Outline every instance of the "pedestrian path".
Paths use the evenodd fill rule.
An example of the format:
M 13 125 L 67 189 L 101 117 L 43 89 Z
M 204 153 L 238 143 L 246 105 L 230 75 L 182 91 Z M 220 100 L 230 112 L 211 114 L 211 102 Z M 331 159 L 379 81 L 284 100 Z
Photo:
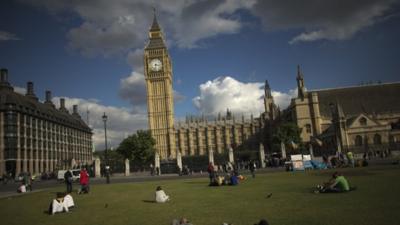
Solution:
M 7 198 L 12 198 L 21 196 L 29 194 L 36 193 L 44 191 L 44 189 L 37 189 L 39 190 L 28 191 L 24 193 L 19 193 L 15 191 L 13 192 L 0 192 L 0 199 Z

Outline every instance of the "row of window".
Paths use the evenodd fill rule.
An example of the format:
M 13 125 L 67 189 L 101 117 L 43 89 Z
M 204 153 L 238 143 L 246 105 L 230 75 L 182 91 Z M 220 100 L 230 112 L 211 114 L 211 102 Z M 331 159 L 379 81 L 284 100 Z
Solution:
M 36 127 L 49 130 L 59 132 L 67 133 L 68 135 L 72 135 L 73 131 L 72 129 L 55 123 L 43 120 L 38 119 L 35 117 L 28 115 L 26 115 L 20 114 L 19 119 L 19 123 L 21 126 L 25 125 L 29 127 L 35 128 Z M 14 111 L 9 111 L 5 112 L 5 123 L 9 125 L 16 125 L 17 123 L 17 113 Z
M 354 143 L 355 141 L 355 146 L 362 146 L 363 144 L 367 144 L 368 142 L 368 137 L 363 138 L 362 136 L 358 135 L 355 138 Z M 378 145 L 382 144 L 382 140 L 381 135 L 377 134 L 375 134 L 373 138 L 373 144 Z

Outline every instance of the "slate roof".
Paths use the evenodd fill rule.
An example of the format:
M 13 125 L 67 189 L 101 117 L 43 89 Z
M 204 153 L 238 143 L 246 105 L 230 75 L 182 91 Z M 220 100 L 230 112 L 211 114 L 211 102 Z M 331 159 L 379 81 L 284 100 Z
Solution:
M 346 117 L 359 115 L 360 113 L 371 114 L 400 113 L 400 83 L 388 83 L 386 84 L 380 84 L 363 86 L 330 89 L 316 90 L 309 91 L 309 92 L 314 92 L 318 94 L 320 112 L 321 116 L 330 118 L 331 116 L 330 103 L 339 103 Z
M 13 104 L 13 110 L 26 114 L 28 114 L 45 120 L 64 125 L 65 126 L 70 127 L 88 132 L 91 132 L 91 130 L 83 120 L 79 116 L 75 116 L 63 111 L 57 109 L 50 104 L 46 104 L 35 100 L 34 98 L 22 95 L 18 93 L 14 92 L 12 88 L 4 87 L 0 87 L 0 110 L 3 111 L 7 110 L 8 105 Z

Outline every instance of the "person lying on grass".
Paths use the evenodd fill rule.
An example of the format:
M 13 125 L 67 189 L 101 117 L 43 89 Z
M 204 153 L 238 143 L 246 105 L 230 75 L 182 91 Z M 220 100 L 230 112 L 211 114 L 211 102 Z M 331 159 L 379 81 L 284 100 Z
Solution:
M 331 179 L 327 182 L 322 185 L 317 185 L 317 190 L 315 190 L 315 193 L 336 193 L 347 192 L 351 190 L 353 190 L 356 188 L 351 188 L 348 181 L 347 180 L 343 175 L 338 172 L 334 172 Z
M 155 197 L 155 201 L 158 203 L 162 203 L 166 202 L 170 200 L 169 196 L 165 194 L 166 193 L 162 190 L 161 186 L 158 186 L 156 189 Z

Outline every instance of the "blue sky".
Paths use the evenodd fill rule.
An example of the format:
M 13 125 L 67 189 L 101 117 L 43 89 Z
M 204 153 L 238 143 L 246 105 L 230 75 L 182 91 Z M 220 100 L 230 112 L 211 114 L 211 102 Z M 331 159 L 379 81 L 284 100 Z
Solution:
M 101 113 L 106 112 L 109 116 L 110 138 L 111 146 L 117 147 L 120 140 L 138 129 L 147 129 L 142 55 L 149 27 L 153 19 L 152 6 L 156 6 L 158 21 L 164 32 L 173 64 L 175 99 L 175 117 L 182 119 L 187 114 L 201 114 L 214 115 L 228 107 L 237 113 L 257 115 L 262 108 L 262 86 L 267 78 L 278 103 L 283 109 L 296 91 L 296 65 L 301 65 L 307 89 L 315 89 L 357 85 L 373 82 L 399 82 L 400 34 L 399 0 L 338 1 L 328 0 L 276 1 L 272 0 L 190 1 L 179 0 L 155 1 L 136 0 L 98 1 L 5 0 L 0 2 L 0 67 L 9 69 L 9 80 L 16 87 L 25 87 L 27 81 L 34 81 L 36 95 L 43 100 L 45 90 L 52 90 L 55 103 L 59 97 L 67 97 L 67 106 L 78 104 L 82 116 L 86 119 L 86 112 L 89 108 L 89 124 L 94 128 L 94 141 L 99 149 L 103 140 Z

